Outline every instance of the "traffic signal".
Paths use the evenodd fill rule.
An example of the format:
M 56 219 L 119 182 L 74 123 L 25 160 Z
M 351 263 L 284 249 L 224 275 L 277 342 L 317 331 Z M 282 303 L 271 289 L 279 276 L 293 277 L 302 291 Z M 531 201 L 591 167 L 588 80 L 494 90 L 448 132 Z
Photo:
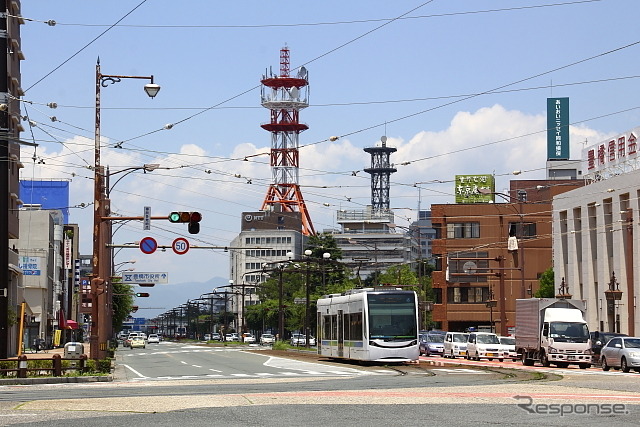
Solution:
M 151 295 L 148 293 L 135 293 L 135 296 L 138 297 L 148 297 Z
M 188 223 L 188 230 L 190 234 L 198 234 L 200 230 L 200 227 L 199 223 L 202 219 L 202 215 L 198 212 L 171 212 L 168 218 L 170 222 L 175 223 Z

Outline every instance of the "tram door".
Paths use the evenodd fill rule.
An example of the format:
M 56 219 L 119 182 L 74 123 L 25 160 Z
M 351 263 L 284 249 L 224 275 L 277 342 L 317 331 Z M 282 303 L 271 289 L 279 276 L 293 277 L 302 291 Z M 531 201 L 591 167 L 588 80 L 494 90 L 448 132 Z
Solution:
M 343 321 L 343 310 L 338 310 L 337 321 L 337 339 L 338 357 L 344 357 L 344 333 L 343 326 L 344 328 Z

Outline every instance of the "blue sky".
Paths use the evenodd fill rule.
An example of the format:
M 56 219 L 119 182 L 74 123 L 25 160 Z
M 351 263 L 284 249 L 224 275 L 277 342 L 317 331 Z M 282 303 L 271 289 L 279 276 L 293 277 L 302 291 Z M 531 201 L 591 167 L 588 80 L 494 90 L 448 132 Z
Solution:
M 292 69 L 304 64 L 309 71 L 311 105 L 299 114 L 310 129 L 300 135 L 300 184 L 317 231 L 336 227 L 335 212 L 339 209 L 361 209 L 370 202 L 370 177 L 362 171 L 371 162 L 363 148 L 375 145 L 383 134 L 398 151 L 391 157 L 399 171 L 392 176 L 391 202 L 401 226 L 416 218 L 419 193 L 423 209 L 434 203 L 453 203 L 454 174 L 495 173 L 498 192 L 508 188 L 509 172 L 522 169 L 521 179 L 543 179 L 546 156 L 546 97 L 570 97 L 571 158 L 579 158 L 583 143 L 593 144 L 611 135 L 636 127 L 640 121 L 640 106 L 637 102 L 640 43 L 633 19 L 640 11 L 638 0 L 564 1 L 537 0 L 507 1 L 470 0 L 309 2 L 304 4 L 263 2 L 217 2 L 197 0 L 182 3 L 162 0 L 115 2 L 23 1 L 22 14 L 28 21 L 22 28 L 22 86 L 26 91 L 23 111 L 36 125 L 23 133 L 23 139 L 36 141 L 40 147 L 23 149 L 23 178 L 70 178 L 72 205 L 92 202 L 93 141 L 96 60 L 99 56 L 103 74 L 153 76 L 162 89 L 153 101 L 142 92 L 144 82 L 129 79 L 102 89 L 102 163 L 113 171 L 152 162 L 170 168 L 146 174 L 129 174 L 112 191 L 112 210 L 126 216 L 142 216 L 143 206 L 152 206 L 152 215 L 164 215 L 173 210 L 198 210 L 204 215 L 199 235 L 187 235 L 186 228 L 155 220 L 149 233 L 138 222 L 128 223 L 115 234 L 116 243 L 135 242 L 148 235 L 165 244 L 184 234 L 197 245 L 226 246 L 238 232 L 241 212 L 260 208 L 271 178 L 267 156 L 243 157 L 269 151 L 270 137 L 259 125 L 269 121 L 269 111 L 260 106 L 260 78 L 270 68 L 278 74 L 280 48 L 290 48 Z M 136 271 L 169 271 L 173 284 L 228 276 L 228 252 L 196 249 L 181 257 L 170 252 L 145 255 L 134 249 L 120 251 L 116 262 L 137 258 Z M 71 221 L 81 224 L 82 251 L 90 254 L 92 207 L 71 209 Z M 59 105 L 54 111 L 45 106 L 52 101 Z M 160 130 L 168 123 L 174 123 L 172 130 Z M 496 93 L 469 96 L 500 88 Z M 43 23 L 55 19 L 55 27 Z

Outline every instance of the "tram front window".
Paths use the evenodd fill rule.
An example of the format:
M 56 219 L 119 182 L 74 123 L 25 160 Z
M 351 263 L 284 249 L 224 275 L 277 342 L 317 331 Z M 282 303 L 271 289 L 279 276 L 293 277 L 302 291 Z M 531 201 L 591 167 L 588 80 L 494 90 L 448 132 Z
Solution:
M 369 332 L 371 339 L 382 339 L 387 341 L 396 340 L 417 339 L 417 322 L 415 300 L 412 295 L 402 294 L 370 294 L 368 297 L 369 319 Z

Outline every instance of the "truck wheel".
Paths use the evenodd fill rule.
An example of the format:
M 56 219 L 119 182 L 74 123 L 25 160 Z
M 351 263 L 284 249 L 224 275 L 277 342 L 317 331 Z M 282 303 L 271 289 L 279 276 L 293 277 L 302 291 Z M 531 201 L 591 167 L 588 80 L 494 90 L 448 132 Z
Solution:
M 608 364 L 606 360 L 607 359 L 603 357 L 601 358 L 602 370 L 604 371 L 608 371 L 610 370 L 610 366 Z
M 541 363 L 544 367 L 548 367 L 550 366 L 550 362 L 546 354 L 543 354 L 541 357 Z

